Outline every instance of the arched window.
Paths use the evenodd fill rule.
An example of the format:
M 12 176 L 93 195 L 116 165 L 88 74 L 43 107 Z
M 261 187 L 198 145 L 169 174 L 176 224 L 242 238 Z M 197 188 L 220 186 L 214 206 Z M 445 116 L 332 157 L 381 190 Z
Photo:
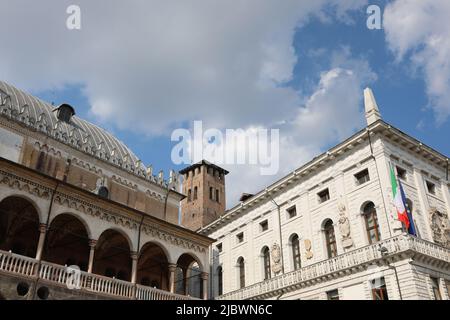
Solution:
M 369 241 L 369 245 L 377 242 L 381 240 L 378 221 L 375 206 L 373 202 L 370 202 L 364 206 L 363 211 L 367 235 Z
M 218 291 L 218 295 L 222 295 L 223 293 L 223 270 L 221 266 L 220 265 L 217 269 L 217 281 Z
M 244 288 L 245 286 L 245 269 L 244 258 L 242 257 L 240 257 L 237 262 L 238 266 L 239 282 L 240 288 Z
M 271 278 L 271 274 L 270 255 L 270 251 L 268 247 L 264 247 L 262 251 L 263 260 L 264 274 L 264 280 L 270 279 Z
M 324 231 L 327 250 L 328 258 L 331 258 L 337 256 L 337 246 L 333 222 L 331 219 L 328 219 L 324 225 Z
M 300 269 L 301 267 L 301 261 L 300 248 L 300 244 L 298 235 L 294 235 L 291 239 L 292 252 L 293 264 L 294 270 Z
M 188 191 L 188 201 L 189 203 L 192 199 L 192 192 L 190 188 Z
M 197 200 L 198 194 L 198 190 L 197 186 L 195 187 L 194 188 L 194 194 L 193 199 L 196 200 Z

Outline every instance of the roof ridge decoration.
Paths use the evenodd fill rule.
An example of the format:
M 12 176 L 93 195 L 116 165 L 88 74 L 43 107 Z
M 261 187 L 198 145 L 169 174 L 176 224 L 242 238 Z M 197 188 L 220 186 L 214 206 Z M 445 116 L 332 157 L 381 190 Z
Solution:
M 67 123 L 57 118 L 56 108 L 50 104 L 22 91 L 7 83 L 0 80 L 0 115 L 8 119 L 19 123 L 32 130 L 40 132 L 60 142 L 86 154 L 100 159 L 129 173 L 165 188 L 171 188 L 175 190 L 176 186 L 169 181 L 153 176 L 153 172 L 144 166 L 141 161 L 124 143 L 102 128 L 91 123 L 74 115 L 73 115 Z

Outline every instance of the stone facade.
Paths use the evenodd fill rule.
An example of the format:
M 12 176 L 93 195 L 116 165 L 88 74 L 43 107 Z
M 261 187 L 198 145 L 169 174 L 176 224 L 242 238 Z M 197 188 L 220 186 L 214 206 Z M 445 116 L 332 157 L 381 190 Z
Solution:
M 226 212 L 221 218 L 202 228 L 200 232 L 217 240 L 212 247 L 212 273 L 211 290 L 216 299 L 386 299 L 449 299 L 448 288 L 450 281 L 450 256 L 448 218 L 450 211 L 450 184 L 448 176 L 448 158 L 410 137 L 381 120 L 372 92 L 368 89 L 365 93 L 368 126 L 348 139 Z M 389 172 L 392 166 L 403 185 L 418 233 L 417 237 L 406 235 L 397 217 L 393 201 Z M 264 248 L 281 247 L 278 262 L 272 254 L 268 270 Z M 438 284 L 438 291 L 433 289 L 434 283 Z M 263 222 L 269 227 L 260 228 Z
M 225 177 L 228 172 L 221 168 L 206 161 L 201 162 L 184 169 L 179 173 L 183 175 L 183 182 L 182 187 L 183 193 L 188 196 L 181 202 L 181 219 L 182 225 L 191 230 L 198 230 L 215 220 L 225 211 L 226 205 L 225 182 Z
M 1 279 L 0 296 L 6 299 L 167 299 L 208 298 L 209 247 L 212 239 L 181 227 L 178 221 L 180 202 L 185 196 L 178 192 L 178 175 L 172 171 L 167 182 L 162 172 L 155 176 L 151 167 L 145 168 L 137 157 L 120 141 L 102 129 L 75 116 L 73 108 L 65 104 L 56 108 L 0 81 L 0 275 Z M 74 267 L 78 278 L 76 290 L 67 287 Z

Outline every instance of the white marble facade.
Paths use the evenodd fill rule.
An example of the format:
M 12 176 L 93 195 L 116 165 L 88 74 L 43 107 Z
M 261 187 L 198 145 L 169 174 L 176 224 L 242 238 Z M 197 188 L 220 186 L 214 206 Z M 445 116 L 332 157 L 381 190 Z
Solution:
M 225 213 L 222 218 L 203 228 L 201 232 L 216 240 L 211 249 L 212 269 L 211 293 L 218 299 L 327 299 L 333 296 L 342 299 L 373 299 L 373 288 L 385 287 L 389 299 L 449 299 L 450 272 L 450 226 L 448 218 L 450 211 L 450 199 L 447 158 L 382 121 L 371 90 L 366 88 L 365 96 L 367 127 L 340 144 Z M 414 238 L 404 234 L 393 205 L 389 171 L 390 164 L 399 172 L 407 198 L 411 201 L 413 215 L 418 231 L 418 237 Z M 381 238 L 371 242 L 368 235 L 366 223 L 363 213 L 365 205 L 374 203 Z M 333 224 L 337 248 L 337 256 L 329 259 L 324 228 L 329 218 Z M 301 266 L 295 270 L 292 240 L 295 236 L 299 237 Z M 271 278 L 265 280 L 265 273 L 263 251 L 266 246 L 270 249 Z M 321 202 L 318 194 L 328 188 L 330 199 Z M 243 258 L 245 273 L 245 286 L 241 289 L 242 269 L 239 265 Z M 361 184 L 357 179 L 357 174 L 368 170 Z M 275 247 L 281 247 L 281 259 L 277 259 Z M 438 292 L 432 289 L 435 283 L 440 287 Z M 292 215 L 292 208 L 296 209 L 296 215 Z M 239 241 L 238 236 L 243 234 L 243 240 Z

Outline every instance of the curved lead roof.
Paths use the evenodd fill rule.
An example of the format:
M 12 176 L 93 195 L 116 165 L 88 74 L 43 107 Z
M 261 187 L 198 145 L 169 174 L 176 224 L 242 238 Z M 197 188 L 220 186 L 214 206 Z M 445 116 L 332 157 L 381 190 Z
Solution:
M 134 153 L 121 141 L 105 130 L 91 123 L 76 116 L 72 116 L 69 123 L 62 121 L 57 118 L 57 109 L 50 104 L 20 90 L 0 80 L 0 93 L 1 97 L 0 106 L 0 111 L 1 115 L 22 123 L 27 126 L 44 133 L 49 136 L 61 142 L 93 156 L 97 157 L 128 171 L 143 177 L 147 177 L 147 172 L 145 167 Z M 152 175 L 149 179 L 154 180 Z

